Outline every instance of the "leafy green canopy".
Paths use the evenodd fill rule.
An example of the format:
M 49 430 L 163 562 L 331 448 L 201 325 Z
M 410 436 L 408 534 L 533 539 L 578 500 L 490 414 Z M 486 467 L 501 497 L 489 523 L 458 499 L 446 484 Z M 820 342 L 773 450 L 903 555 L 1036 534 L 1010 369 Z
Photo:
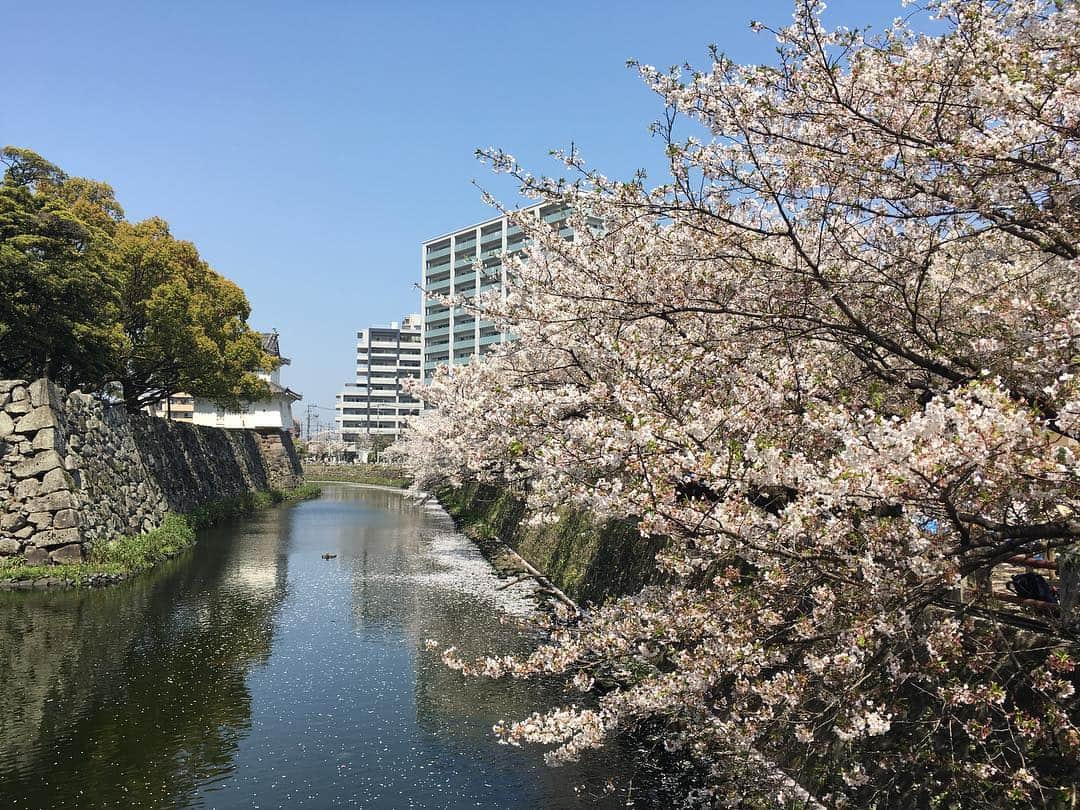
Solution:
M 7 377 L 48 377 L 67 387 L 99 386 L 108 379 L 124 337 L 118 317 L 118 278 L 110 260 L 111 236 L 123 214 L 109 185 L 70 177 L 31 151 L 9 147 L 0 152 L 0 159 L 6 167 L 0 190 L 0 373 Z
M 63 386 L 105 393 L 112 385 L 132 412 L 181 390 L 229 406 L 267 396 L 268 388 L 255 372 L 272 369 L 274 360 L 263 351 L 259 337 L 246 323 L 251 310 L 243 290 L 211 269 L 191 243 L 173 238 L 165 221 L 156 217 L 135 224 L 127 221 L 108 184 L 72 177 L 30 150 L 8 147 L 0 152 L 5 169 L 0 190 L 0 376 L 32 378 L 46 375 Z
M 132 411 L 181 390 L 233 406 L 240 400 L 256 400 L 269 394 L 265 383 L 255 375 L 256 370 L 272 370 L 274 361 L 263 351 L 259 335 L 246 324 L 251 309 L 241 288 L 214 272 L 199 256 L 194 244 L 173 238 L 164 219 L 152 218 L 136 224 L 121 222 L 115 234 L 115 264 L 120 281 L 120 316 L 126 339 L 119 370 L 125 401 Z

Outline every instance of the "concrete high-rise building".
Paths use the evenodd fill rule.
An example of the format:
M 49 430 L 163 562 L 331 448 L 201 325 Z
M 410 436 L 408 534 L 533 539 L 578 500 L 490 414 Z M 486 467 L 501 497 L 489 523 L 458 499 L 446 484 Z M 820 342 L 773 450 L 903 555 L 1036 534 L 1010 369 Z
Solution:
M 373 326 L 357 333 L 356 360 L 356 381 L 347 385 L 336 397 L 335 418 L 343 441 L 350 452 L 362 451 L 370 438 L 377 436 L 397 437 L 405 428 L 408 418 L 420 412 L 420 401 L 402 391 L 402 380 L 421 377 L 421 315 L 411 313 L 401 323 L 393 322 L 388 326 Z
M 461 295 L 467 300 L 492 290 L 503 291 L 506 283 L 506 272 L 500 256 L 515 254 L 526 246 L 526 237 L 520 228 L 511 225 L 505 215 L 425 241 L 422 248 L 421 282 L 423 290 L 423 377 L 430 378 L 439 365 L 461 365 L 490 351 L 510 336 L 500 332 L 494 323 L 476 317 L 461 307 L 452 308 L 428 295 Z M 572 231 L 565 222 L 570 210 L 562 204 L 542 204 L 525 210 L 558 228 L 566 238 L 572 238 Z M 480 272 L 476 270 L 476 262 L 480 262 Z

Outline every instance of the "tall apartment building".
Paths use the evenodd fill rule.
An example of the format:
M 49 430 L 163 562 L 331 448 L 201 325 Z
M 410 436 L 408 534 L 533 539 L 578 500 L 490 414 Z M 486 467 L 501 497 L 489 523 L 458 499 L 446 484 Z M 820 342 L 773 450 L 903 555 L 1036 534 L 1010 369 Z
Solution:
M 516 253 L 525 248 L 526 238 L 520 228 L 511 225 L 503 215 L 429 240 L 422 247 L 421 285 L 427 294 L 458 295 L 470 300 L 480 293 L 505 288 L 506 272 L 500 257 Z M 461 307 L 451 308 L 424 295 L 422 299 L 423 313 L 423 376 L 430 379 L 438 365 L 464 365 L 474 357 L 484 355 L 509 337 L 489 321 L 475 317 Z M 566 238 L 572 238 L 572 230 L 564 223 L 570 210 L 561 204 L 534 205 L 527 210 L 560 230 Z M 481 266 L 479 273 L 474 266 L 478 260 Z
M 421 315 L 411 313 L 400 324 L 393 322 L 388 326 L 374 326 L 357 333 L 356 362 L 356 381 L 347 385 L 336 397 L 335 417 L 342 439 L 353 452 L 359 450 L 365 436 L 381 435 L 395 438 L 404 430 L 408 418 L 420 412 L 420 401 L 402 391 L 401 380 L 421 377 Z

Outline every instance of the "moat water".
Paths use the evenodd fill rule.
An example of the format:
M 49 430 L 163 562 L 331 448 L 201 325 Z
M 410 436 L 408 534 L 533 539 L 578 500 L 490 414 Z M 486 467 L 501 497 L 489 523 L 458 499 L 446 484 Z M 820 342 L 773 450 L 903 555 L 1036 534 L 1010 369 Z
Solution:
M 611 775 L 619 784 L 626 770 L 620 760 L 599 758 L 575 767 L 551 769 L 542 764 L 541 752 L 500 745 L 490 730 L 497 720 L 521 717 L 562 697 L 556 684 L 468 679 L 447 669 L 423 644 L 430 636 L 469 653 L 520 651 L 530 642 L 513 624 L 531 606 L 518 588 L 497 592 L 494 572 L 440 511 L 392 492 L 328 485 L 319 500 L 264 511 L 250 520 L 204 532 L 194 550 L 114 589 L 49 593 L 0 593 L 0 805 L 4 808 L 599 808 L 624 806 L 627 797 L 604 789 Z

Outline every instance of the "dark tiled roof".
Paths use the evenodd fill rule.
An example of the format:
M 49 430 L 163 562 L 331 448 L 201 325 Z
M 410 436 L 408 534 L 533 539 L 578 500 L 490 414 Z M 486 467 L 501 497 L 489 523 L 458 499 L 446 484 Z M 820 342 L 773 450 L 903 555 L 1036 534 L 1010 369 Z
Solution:
M 279 340 L 279 336 L 277 332 L 259 333 L 262 343 L 263 350 L 272 356 L 276 357 L 280 357 Z
M 267 382 L 272 394 L 282 394 L 289 398 L 297 401 L 302 399 L 302 395 L 290 389 L 272 381 L 267 381 Z

